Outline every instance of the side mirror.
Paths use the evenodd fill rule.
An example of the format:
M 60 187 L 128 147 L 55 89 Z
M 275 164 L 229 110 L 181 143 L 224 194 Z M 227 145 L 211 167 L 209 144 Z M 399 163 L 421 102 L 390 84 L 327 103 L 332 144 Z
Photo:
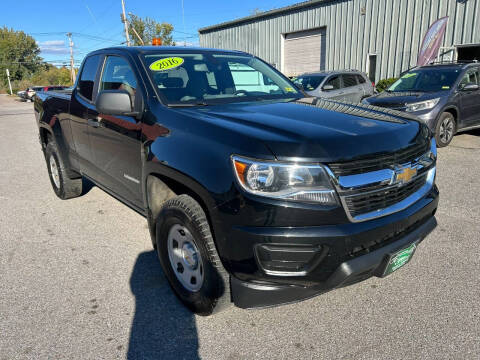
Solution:
M 479 85 L 478 85 L 474 83 L 467 83 L 467 84 L 463 86 L 460 90 L 463 91 L 475 91 L 479 89 Z
M 123 90 L 104 90 L 99 93 L 96 99 L 96 103 L 95 104 L 98 112 L 102 114 L 115 115 L 128 115 L 132 116 L 137 114 L 133 114 L 131 100 L 130 95 L 127 91 Z
M 326 84 L 328 85 L 324 85 L 322 88 L 322 90 L 329 91 L 334 89 L 334 86 L 332 85 Z

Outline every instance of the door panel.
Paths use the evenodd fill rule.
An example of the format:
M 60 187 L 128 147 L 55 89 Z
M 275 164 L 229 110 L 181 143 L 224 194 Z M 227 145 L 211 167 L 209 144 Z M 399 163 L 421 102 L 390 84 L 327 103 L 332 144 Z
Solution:
M 124 199 L 139 207 L 143 207 L 143 202 L 141 188 L 141 166 L 142 162 L 141 155 L 141 122 L 132 116 L 125 116 L 100 114 L 94 109 L 88 122 L 89 133 L 94 155 L 94 162 L 99 182 Z M 122 57 L 116 56 L 107 56 L 99 83 L 99 91 L 106 90 L 116 90 L 129 92 L 133 105 L 136 94 L 137 82 L 136 77 L 128 61 Z
M 480 124 L 480 89 L 475 91 L 460 91 L 461 111 L 462 117 L 460 126 L 465 127 L 472 126 Z M 478 68 L 469 70 L 463 77 L 459 85 L 459 89 L 460 89 L 467 84 L 472 83 L 480 84 L 479 82 L 480 80 L 479 72 Z
M 82 67 L 77 87 L 73 90 L 70 105 L 70 121 L 75 150 L 75 156 L 81 172 L 91 176 L 92 174 L 93 155 L 87 127 L 87 120 L 90 116 L 90 112 L 94 109 L 93 103 L 95 99 L 95 87 L 98 70 L 101 59 L 101 55 L 94 55 L 86 59 Z

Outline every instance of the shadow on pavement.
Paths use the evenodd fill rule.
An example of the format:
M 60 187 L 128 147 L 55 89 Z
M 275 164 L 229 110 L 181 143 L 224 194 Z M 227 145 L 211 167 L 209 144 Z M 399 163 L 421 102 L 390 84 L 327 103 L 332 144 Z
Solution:
M 82 196 L 88 193 L 95 185 L 92 181 L 89 180 L 84 177 L 82 177 Z
M 198 350 L 198 340 L 194 315 L 177 300 L 166 280 L 162 271 L 155 251 L 142 252 L 138 257 L 134 267 L 130 281 L 131 290 L 135 297 L 136 304 L 134 317 L 131 328 L 127 360 L 142 359 L 199 359 Z

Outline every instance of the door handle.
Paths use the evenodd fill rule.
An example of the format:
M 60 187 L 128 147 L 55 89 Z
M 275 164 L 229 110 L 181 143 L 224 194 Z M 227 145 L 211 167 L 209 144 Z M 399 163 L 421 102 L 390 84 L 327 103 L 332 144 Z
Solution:
M 96 128 L 100 127 L 101 125 L 101 124 L 98 120 L 94 119 L 88 119 L 87 122 L 88 125 L 93 127 Z

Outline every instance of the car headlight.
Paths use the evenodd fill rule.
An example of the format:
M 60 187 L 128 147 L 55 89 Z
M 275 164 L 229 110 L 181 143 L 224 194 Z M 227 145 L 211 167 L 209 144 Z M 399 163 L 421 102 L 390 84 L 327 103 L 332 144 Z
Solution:
M 236 177 L 241 187 L 249 193 L 265 197 L 326 205 L 338 205 L 337 197 L 329 177 L 324 167 L 316 164 L 308 165 L 303 165 L 292 163 L 285 163 L 270 161 L 262 161 L 249 159 L 238 156 L 231 156 Z
M 406 111 L 408 112 L 412 112 L 430 109 L 434 107 L 439 102 L 440 98 L 434 98 L 436 99 L 432 99 L 425 101 L 415 103 L 407 104 L 406 107 Z

